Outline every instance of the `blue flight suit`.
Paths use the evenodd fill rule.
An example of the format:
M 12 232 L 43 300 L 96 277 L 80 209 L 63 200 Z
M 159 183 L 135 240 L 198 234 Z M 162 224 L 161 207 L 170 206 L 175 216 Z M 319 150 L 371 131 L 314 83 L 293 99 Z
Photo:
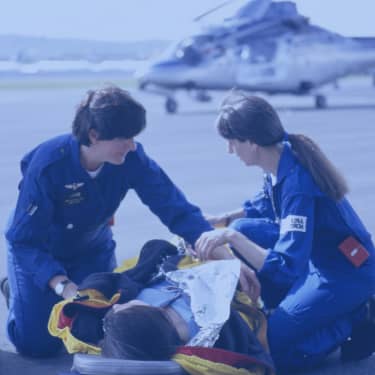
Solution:
M 210 225 L 205 221 L 198 207 L 191 204 L 157 164 L 146 155 L 141 144 L 137 144 L 136 150 L 128 154 L 122 166 L 105 163 L 97 178 L 91 178 L 81 165 L 79 144 L 72 135 L 63 135 L 42 143 L 23 158 L 21 168 L 23 176 L 14 217 L 6 234 L 9 249 L 8 254 L 8 272 L 11 291 L 10 311 L 8 322 L 8 335 L 20 353 L 33 356 L 47 356 L 55 353 L 60 347 L 61 341 L 49 335 L 46 327 L 52 306 L 61 299 L 48 287 L 48 282 L 54 275 L 66 275 L 78 285 L 89 273 L 111 271 L 117 265 L 114 253 L 115 247 L 109 222 L 130 188 L 134 189 L 143 203 L 149 207 L 172 232 L 181 236 L 190 243 L 194 243 L 201 233 L 211 229 Z
M 264 190 L 251 201 L 245 202 L 244 207 L 247 218 L 239 219 L 232 223 L 232 227 L 269 251 L 264 264 L 258 273 L 262 288 L 262 297 L 267 307 L 275 309 L 269 318 L 268 335 L 271 353 L 278 369 L 287 371 L 304 368 L 317 364 L 330 352 L 335 349 L 351 334 L 353 326 L 363 317 L 363 305 L 375 292 L 375 251 L 371 237 L 349 203 L 345 198 L 338 202 L 333 201 L 316 185 L 308 171 L 299 164 L 288 144 L 286 144 L 280 158 L 275 184 L 273 185 L 270 175 L 265 175 Z M 370 255 L 366 262 L 357 268 L 341 253 L 338 247 L 348 236 L 353 236 L 366 248 Z

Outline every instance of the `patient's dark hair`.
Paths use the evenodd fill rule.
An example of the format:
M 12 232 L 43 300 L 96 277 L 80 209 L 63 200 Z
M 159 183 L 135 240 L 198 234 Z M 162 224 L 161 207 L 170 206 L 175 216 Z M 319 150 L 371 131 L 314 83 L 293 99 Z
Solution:
M 122 359 L 143 360 L 169 360 L 175 352 L 177 347 L 180 343 L 179 337 L 176 330 L 165 314 L 162 309 L 150 306 L 132 306 L 128 308 L 117 312 L 112 309 L 105 316 L 103 324 L 104 332 L 104 338 L 100 345 L 102 349 L 102 355 L 106 357 Z
M 72 129 L 73 134 L 82 145 L 90 146 L 89 133 L 90 129 L 94 129 L 98 134 L 100 140 L 110 140 L 116 138 L 122 138 L 129 139 L 139 134 L 146 127 L 146 111 L 143 106 L 134 99 L 127 91 L 115 86 L 109 86 L 105 88 L 92 91 L 88 91 L 86 96 L 78 106 L 73 122 Z
M 309 171 L 318 187 L 335 201 L 341 200 L 348 191 L 348 187 L 344 178 L 326 156 L 317 144 L 313 140 L 306 136 L 301 134 L 288 134 L 287 136 L 279 117 L 277 113 L 274 109 L 268 102 L 261 98 L 256 96 L 249 96 L 241 92 L 232 91 L 228 97 L 223 102 L 217 121 L 217 127 L 221 136 L 228 140 L 233 139 L 243 142 L 249 141 L 264 147 L 275 145 L 284 140 L 290 141 L 292 151 L 300 163 Z

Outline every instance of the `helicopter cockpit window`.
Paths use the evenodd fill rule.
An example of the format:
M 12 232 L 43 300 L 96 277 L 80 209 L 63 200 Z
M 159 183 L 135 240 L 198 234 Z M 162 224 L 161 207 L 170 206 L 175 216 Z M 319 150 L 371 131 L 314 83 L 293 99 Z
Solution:
M 203 34 L 201 35 L 197 35 L 192 38 L 189 38 L 180 43 L 177 47 L 175 51 L 175 57 L 185 63 L 189 65 L 196 65 L 200 63 L 203 59 L 210 58 L 215 58 L 222 55 L 225 52 L 222 46 L 213 40 L 212 36 Z
M 203 38 L 204 40 L 205 35 L 196 35 L 198 36 L 191 37 L 184 40 L 177 45 L 175 51 L 175 57 L 185 64 L 192 65 L 196 65 L 200 63 L 202 59 L 202 54 L 200 46 Z
M 261 40 L 263 41 L 258 41 L 248 44 L 243 45 L 240 51 L 240 55 L 241 59 L 255 64 L 258 63 L 264 63 L 269 62 L 273 60 L 276 54 L 277 45 L 275 41 L 271 41 Z
M 202 59 L 202 57 L 200 53 L 194 46 L 190 45 L 186 46 L 180 46 L 176 51 L 176 57 L 185 63 L 189 65 L 196 65 L 200 63 Z

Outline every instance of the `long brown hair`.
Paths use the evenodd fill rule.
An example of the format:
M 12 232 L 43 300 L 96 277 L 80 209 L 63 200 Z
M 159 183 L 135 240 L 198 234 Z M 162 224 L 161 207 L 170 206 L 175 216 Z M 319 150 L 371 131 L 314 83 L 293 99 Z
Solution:
M 249 96 L 241 92 L 232 91 L 228 97 L 223 102 L 216 124 L 220 135 L 226 139 L 235 139 L 242 142 L 249 141 L 264 147 L 271 146 L 283 141 L 288 141 L 291 145 L 292 150 L 298 161 L 309 171 L 318 187 L 331 198 L 336 201 L 341 200 L 348 191 L 347 184 L 344 177 L 339 172 L 315 142 L 307 136 L 300 134 L 287 134 L 282 124 L 278 115 L 274 109 L 268 102 L 261 98 L 256 96 Z

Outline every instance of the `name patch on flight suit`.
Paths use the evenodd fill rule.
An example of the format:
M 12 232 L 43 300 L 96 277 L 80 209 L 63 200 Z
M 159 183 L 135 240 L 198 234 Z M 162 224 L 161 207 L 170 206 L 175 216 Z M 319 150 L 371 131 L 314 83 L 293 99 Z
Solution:
M 72 190 L 72 192 L 66 199 L 65 197 L 64 203 L 67 205 L 75 205 L 81 203 L 84 199 L 81 192 L 77 190 L 83 186 L 85 184 L 82 182 L 74 182 L 70 184 L 66 184 L 64 187 L 69 190 Z
M 65 197 L 64 203 L 67 205 L 73 205 L 81 203 L 84 199 L 81 193 L 82 192 L 75 192 L 71 194 L 66 198 Z
M 307 217 L 303 216 L 292 215 L 288 215 L 287 217 L 281 220 L 280 231 L 283 234 L 292 231 L 306 232 L 306 229 Z

